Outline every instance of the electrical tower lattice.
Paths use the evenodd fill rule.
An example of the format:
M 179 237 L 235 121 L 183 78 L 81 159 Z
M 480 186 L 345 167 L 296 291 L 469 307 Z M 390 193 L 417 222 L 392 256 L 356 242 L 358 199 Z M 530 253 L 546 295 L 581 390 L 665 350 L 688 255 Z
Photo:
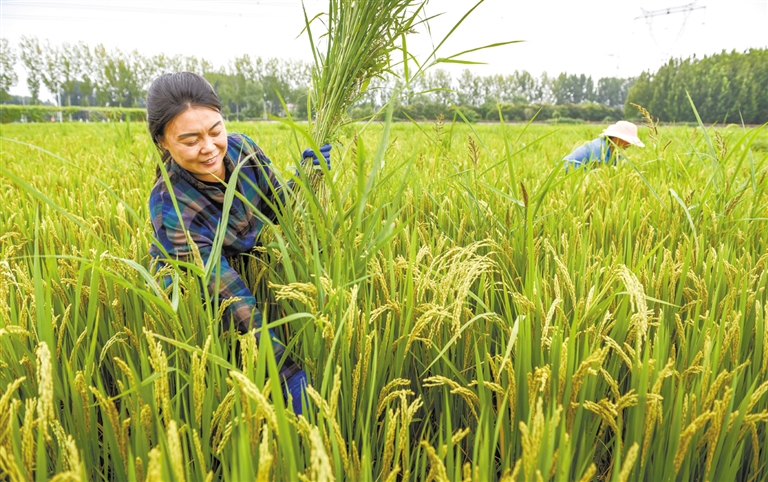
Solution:
M 672 50 L 684 32 L 687 22 L 692 12 L 695 10 L 705 9 L 706 7 L 702 5 L 698 5 L 694 2 L 689 4 L 650 11 L 641 8 L 642 14 L 634 19 L 645 19 L 650 34 L 656 46 L 659 50 L 664 60 L 671 54 Z M 682 24 L 675 38 L 667 50 L 665 50 L 660 46 L 653 29 L 653 18 L 661 16 L 675 14 L 680 13 L 684 14 Z

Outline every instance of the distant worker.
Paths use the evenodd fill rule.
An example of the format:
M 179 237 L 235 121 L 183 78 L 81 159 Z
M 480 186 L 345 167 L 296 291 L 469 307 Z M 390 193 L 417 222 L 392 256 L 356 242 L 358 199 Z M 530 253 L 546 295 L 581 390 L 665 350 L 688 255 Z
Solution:
M 575 169 L 591 163 L 599 163 L 616 165 L 621 150 L 633 145 L 644 148 L 644 143 L 639 139 L 637 126 L 627 121 L 618 121 L 605 129 L 599 137 L 577 148 L 563 159 L 566 172 L 571 168 Z

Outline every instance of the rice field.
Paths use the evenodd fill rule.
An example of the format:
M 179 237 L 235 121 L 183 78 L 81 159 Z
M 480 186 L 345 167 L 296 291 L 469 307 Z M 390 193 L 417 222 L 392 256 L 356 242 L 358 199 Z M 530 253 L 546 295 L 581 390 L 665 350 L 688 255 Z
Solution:
M 264 229 L 261 249 L 238 260 L 239 269 L 256 295 L 266 319 L 310 376 L 309 408 L 298 418 L 285 407 L 270 344 L 220 329 L 223 303 L 200 292 L 201 264 L 155 270 L 147 253 L 153 237 L 147 207 L 157 158 L 143 123 L 1 125 L 0 133 L 0 480 L 207 481 L 211 480 L 502 481 L 758 481 L 768 479 L 768 247 L 768 131 L 764 128 L 641 127 L 646 149 L 630 149 L 625 163 L 566 175 L 557 160 L 604 129 L 599 125 L 374 124 L 349 126 L 333 151 L 333 166 L 322 201 L 299 187 L 275 224 Z M 294 129 L 281 123 L 233 124 L 227 130 L 251 135 L 285 174 L 301 152 Z

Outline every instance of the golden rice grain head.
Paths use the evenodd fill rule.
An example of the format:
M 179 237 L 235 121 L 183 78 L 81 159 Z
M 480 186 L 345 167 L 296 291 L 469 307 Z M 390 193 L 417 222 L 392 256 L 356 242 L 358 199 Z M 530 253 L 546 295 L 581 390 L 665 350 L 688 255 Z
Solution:
M 675 474 L 676 476 L 684 460 L 690 443 L 694 434 L 706 424 L 706 422 L 712 418 L 714 412 L 708 411 L 695 418 L 682 432 L 680 436 L 677 449 L 674 460 Z
M 117 442 L 118 448 L 122 458 L 127 464 L 127 441 L 122 426 L 117 409 L 113 401 L 111 400 L 94 387 L 88 387 L 96 399 L 101 409 L 103 414 L 109 422 Z
M 256 402 L 258 413 L 266 419 L 269 424 L 271 429 L 276 432 L 278 429 L 276 416 L 273 405 L 267 399 L 254 383 L 243 374 L 234 370 L 230 370 L 229 374 L 231 378 L 237 382 L 240 391 Z
M 587 468 L 579 480 L 579 482 L 591 482 L 594 478 L 595 475 L 597 471 L 597 466 L 593 463 L 591 463 Z
M 154 447 L 149 451 L 148 456 L 149 460 L 147 470 L 146 482 L 163 482 L 162 469 L 162 455 L 159 447 Z
M 77 476 L 77 480 L 80 480 L 80 475 L 82 472 L 82 466 L 80 457 L 80 453 L 75 441 L 72 435 L 68 435 L 66 441 L 67 455 L 66 459 L 69 467 L 69 471 Z
M 386 478 L 385 477 L 384 482 L 395 482 L 400 479 L 398 479 L 398 475 L 401 469 L 399 465 L 396 465 L 388 474 Z
M 36 452 L 37 445 L 34 430 L 36 426 L 36 421 L 34 416 L 37 404 L 37 400 L 35 397 L 25 400 L 25 413 L 21 430 L 22 442 L 22 461 L 27 475 L 26 480 L 32 480 L 35 468 Z
M 46 441 L 51 441 L 51 436 L 48 430 L 48 426 L 50 422 L 55 416 L 53 407 L 54 403 L 53 372 L 52 374 L 51 355 L 47 343 L 42 342 L 36 347 L 38 392 L 38 402 L 37 407 L 39 428 L 43 433 Z
M 746 412 L 749 413 L 753 410 L 754 406 L 758 403 L 765 393 L 768 392 L 768 381 L 764 381 L 759 387 L 755 389 L 750 397 L 748 406 Z
M 274 457 L 270 448 L 269 437 L 269 430 L 267 425 L 262 426 L 262 433 L 261 442 L 259 445 L 259 462 L 256 480 L 259 482 L 271 482 L 270 474 Z
M 336 417 L 327 419 L 330 424 L 337 443 L 342 460 L 343 466 L 346 472 L 349 472 L 350 468 L 350 462 L 346 442 L 341 430 L 341 427 Z
M 619 475 L 619 482 L 626 482 L 629 477 L 637 457 L 639 450 L 639 446 L 636 441 L 630 448 L 627 453 L 623 462 L 621 468 Z
M 14 325 L 9 324 L 2 328 L 0 328 L 0 338 L 10 335 L 14 335 L 26 338 L 30 336 L 30 332 L 20 326 Z
M 376 404 L 377 408 L 377 417 L 381 414 L 388 400 L 385 400 L 393 389 L 397 387 L 404 386 L 408 386 L 412 383 L 410 380 L 403 378 L 395 378 L 386 384 L 381 390 Z
M 8 450 L 5 446 L 0 446 L 0 474 L 4 474 L 7 475 L 10 482 L 23 482 L 33 479 L 28 478 L 30 474 L 24 472 L 24 470 L 18 464 L 15 458 L 12 450 Z
M 7 385 L 6 389 L 0 397 L 0 427 L 9 427 L 11 418 L 10 419 L 13 397 L 19 388 L 26 379 L 26 377 L 20 377 L 11 382 Z M 3 445 L 4 440 L 0 437 L 0 446 Z
M 633 362 L 630 358 L 624 351 L 618 343 L 612 338 L 604 334 L 602 338 L 606 345 L 613 349 L 620 357 L 630 370 L 633 366 Z
M 197 426 L 201 426 L 202 416 L 202 411 L 205 393 L 206 393 L 205 378 L 206 371 L 205 368 L 205 361 L 200 358 L 197 353 L 193 353 L 191 359 L 191 367 L 193 388 L 192 392 L 194 420 L 195 420 Z
M 430 469 L 425 480 L 434 481 L 447 481 L 449 480 L 446 468 L 441 459 L 436 452 L 436 450 L 425 440 L 421 440 L 420 445 L 425 449 L 429 463 Z
M 536 405 L 531 417 L 531 429 L 521 421 L 520 426 L 522 435 L 523 453 L 523 463 L 526 473 L 530 473 L 537 464 L 538 456 L 540 450 L 544 432 L 545 424 L 543 405 L 543 397 L 538 397 Z
M 368 359 L 360 358 L 355 365 L 352 375 L 352 400 L 351 407 L 353 407 L 351 414 L 351 421 L 354 422 L 357 411 L 354 407 L 357 407 L 357 399 L 359 395 L 361 373 L 363 364 L 367 362 Z
M 230 420 L 224 427 L 222 431 L 221 428 L 219 432 L 221 435 L 214 447 L 214 453 L 217 455 L 221 455 L 230 439 L 233 428 L 233 424 Z
M 162 410 L 163 419 L 166 426 L 170 421 L 171 416 L 170 391 L 168 377 L 168 365 L 167 358 L 159 341 L 154 339 L 154 334 L 144 327 L 143 331 L 147 341 L 150 353 L 149 361 L 155 372 L 159 375 L 154 382 L 154 392 L 156 403 Z
M 606 399 L 603 399 L 596 403 L 588 400 L 583 402 L 582 406 L 587 410 L 594 413 L 600 417 L 606 425 L 608 425 L 614 432 L 616 434 L 620 433 L 617 422 L 618 413 L 615 408 L 614 404 Z
M 382 459 L 382 477 L 388 479 L 391 471 L 394 472 L 394 465 L 390 471 L 390 467 L 394 459 L 395 453 L 395 446 L 394 442 L 397 424 L 397 420 L 399 415 L 399 408 L 395 412 L 391 409 L 387 409 L 387 415 L 385 419 L 386 425 L 384 452 Z
M 274 291 L 275 299 L 279 301 L 284 299 L 296 301 L 304 305 L 310 313 L 318 313 L 317 300 L 317 288 L 314 283 L 291 283 L 287 285 L 281 285 L 268 282 L 269 289 Z
M 400 452 L 403 463 L 403 467 L 409 467 L 408 463 L 410 454 L 409 450 L 410 448 L 409 442 L 410 427 L 415 415 L 423 404 L 423 402 L 420 397 L 415 399 L 409 406 L 406 402 L 406 397 L 403 393 L 401 396 L 401 403 L 403 408 L 401 412 L 400 436 L 398 439 L 398 448 Z M 410 476 L 410 471 L 407 468 L 403 476 Z
M 312 480 L 316 482 L 333 482 L 335 479 L 330 459 L 325 449 L 321 436 L 317 427 L 312 427 L 310 434 L 310 465 L 312 476 Z
M 74 382 L 75 391 L 79 394 L 81 405 L 83 412 L 85 426 L 87 430 L 90 430 L 90 409 L 89 409 L 91 402 L 87 383 L 85 379 L 83 371 L 78 370 L 75 377 Z
M 171 419 L 167 427 L 166 434 L 168 445 L 168 452 L 175 478 L 180 482 L 185 482 L 185 477 L 184 464 L 182 456 L 183 453 L 180 436 L 176 420 Z
M 62 425 L 55 417 L 50 424 L 51 429 L 54 434 L 59 456 L 63 464 L 61 464 L 65 471 L 69 471 L 69 467 L 67 455 L 67 448 L 66 446 L 67 436 Z
M 709 429 L 705 432 L 704 437 L 707 444 L 707 450 L 705 468 L 706 473 L 708 473 L 714 460 L 714 454 L 718 444 L 723 424 L 728 413 L 729 404 L 732 393 L 732 389 L 727 386 L 723 398 L 714 402 L 712 410 L 713 415 Z
M 342 369 L 340 365 L 338 365 L 334 376 L 334 380 L 333 385 L 330 396 L 330 415 L 335 417 L 336 411 L 337 413 L 339 395 L 341 390 L 341 377 Z
M 542 328 L 542 349 L 546 347 L 550 347 L 552 340 L 551 336 L 549 335 L 550 327 L 551 322 L 554 317 L 555 312 L 558 306 L 563 300 L 557 297 L 553 302 L 549 309 L 545 318 L 545 322 Z
M 507 392 L 506 391 L 500 384 L 493 382 L 485 381 L 483 384 L 485 388 L 486 388 L 498 394 L 503 395 Z
M 600 367 L 599 372 L 601 374 L 608 385 L 615 400 L 621 397 L 618 384 L 614 379 L 610 373 L 602 367 Z
M 469 462 L 465 462 L 462 468 L 462 482 L 473 482 L 472 468 L 470 463 Z
M 462 440 L 469 434 L 471 430 L 469 428 L 465 428 L 457 431 L 452 435 L 451 441 L 451 445 L 455 445 L 457 444 Z
M 200 464 L 199 471 L 203 473 L 207 472 L 206 464 L 206 460 L 202 449 L 202 445 L 199 433 L 197 429 L 191 429 L 192 436 L 194 447 L 195 452 Z
M 218 447 L 223 433 L 223 428 L 229 418 L 236 401 L 236 392 L 234 387 L 227 392 L 212 416 L 211 427 L 215 434 L 212 443 L 213 446 Z
M 129 382 L 132 387 L 136 385 L 135 378 L 130 368 L 125 361 L 118 357 L 113 357 L 113 360 L 123 374 L 127 377 Z
M 136 457 L 136 458 L 133 463 L 134 470 L 136 471 L 136 480 L 145 480 L 144 477 L 144 462 L 141 457 Z

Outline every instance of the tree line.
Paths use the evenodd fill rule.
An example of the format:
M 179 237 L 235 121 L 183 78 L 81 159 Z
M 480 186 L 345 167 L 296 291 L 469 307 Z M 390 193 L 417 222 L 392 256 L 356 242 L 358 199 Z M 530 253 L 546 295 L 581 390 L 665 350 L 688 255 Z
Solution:
M 55 103 L 62 106 L 144 107 L 146 91 L 151 81 L 163 72 L 192 71 L 204 75 L 216 88 L 223 100 L 227 111 L 239 115 L 243 109 L 252 108 L 248 115 L 266 114 L 262 107 L 269 106 L 269 112 L 276 114 L 282 111 L 279 100 L 273 93 L 280 92 L 289 100 L 300 93 L 304 96 L 309 79 L 309 67 L 308 63 L 289 60 L 251 58 L 247 56 L 236 59 L 224 68 L 217 69 L 207 60 L 189 56 L 159 54 L 154 56 L 145 56 L 137 51 L 108 50 L 101 44 L 92 48 L 84 43 L 56 45 L 23 35 L 16 49 L 5 39 L 0 39 L 0 101 L 11 103 L 12 99 L 8 91 L 18 80 L 14 67 L 19 61 L 27 76 L 27 86 L 31 96 L 29 103 L 40 104 L 43 87 L 56 98 Z M 18 104 L 23 99 L 15 99 Z
M 478 75 L 466 68 L 455 78 L 447 70 L 435 69 L 427 72 L 405 87 L 397 75 L 376 79 L 369 85 L 365 96 L 353 109 L 353 117 L 370 116 L 399 92 L 394 118 L 423 120 L 460 115 L 469 120 L 530 120 L 534 115 L 538 119 L 609 121 L 637 114 L 634 108 L 624 109 L 631 103 L 642 105 L 663 122 L 694 122 L 695 118 L 685 93 L 689 92 L 704 122 L 744 121 L 748 124 L 768 121 L 768 49 L 753 50 L 743 53 L 724 53 L 701 59 L 672 59 L 655 73 L 644 72 L 637 78 L 604 77 L 594 81 L 591 76 L 563 73 L 551 77 L 545 72 L 537 77 L 526 71 L 516 71 L 511 74 Z M 58 45 L 24 35 L 16 47 L 0 38 L 0 102 L 39 104 L 43 88 L 54 96 L 58 106 L 144 107 L 146 91 L 151 81 L 161 73 L 186 70 L 199 73 L 210 81 L 222 101 L 224 114 L 229 119 L 240 120 L 284 116 L 286 107 L 293 117 L 306 119 L 306 98 L 311 78 L 311 63 L 296 60 L 240 56 L 219 67 L 207 60 L 189 56 L 143 55 L 137 51 L 108 50 L 101 43 L 93 48 L 84 43 Z M 13 98 L 7 91 L 19 81 L 15 70 L 18 63 L 25 70 L 31 99 Z
M 702 120 L 708 123 L 733 123 L 762 124 L 768 122 L 768 49 L 751 49 L 743 53 L 724 51 L 718 54 L 701 58 L 671 59 L 655 73 L 643 72 L 628 93 L 627 102 L 642 105 L 663 122 L 696 122 L 696 116 L 690 104 L 692 100 Z
M 243 55 L 218 68 L 207 60 L 189 56 L 167 55 L 144 56 L 137 51 L 108 50 L 101 43 L 93 48 L 84 43 L 58 45 L 32 37 L 24 36 L 15 48 L 5 39 L 0 39 L 0 101 L 7 103 L 21 103 L 24 99 L 10 97 L 8 91 L 18 80 L 15 70 L 18 61 L 27 75 L 27 86 L 31 96 L 28 103 L 39 104 L 43 88 L 54 96 L 56 104 L 62 106 L 88 106 L 143 107 L 146 90 L 151 80 L 161 73 L 185 70 L 199 73 L 209 80 L 221 98 L 226 116 L 238 119 L 264 118 L 269 115 L 283 115 L 286 106 L 295 117 L 306 118 L 306 96 L 311 77 L 311 64 L 301 61 L 275 58 L 265 59 Z M 525 71 L 517 71 L 509 75 L 476 75 L 467 69 L 454 79 L 448 71 L 437 69 L 420 77 L 406 89 L 398 113 L 404 115 L 409 112 L 429 116 L 444 111 L 453 105 L 462 107 L 473 117 L 500 104 L 564 104 L 596 103 L 613 108 L 622 108 L 632 79 L 602 78 L 595 82 L 588 76 L 563 73 L 553 78 L 546 74 L 536 77 Z M 395 93 L 404 91 L 401 81 L 396 75 L 371 82 L 364 99 L 356 107 L 361 114 L 371 113 L 386 103 Z

